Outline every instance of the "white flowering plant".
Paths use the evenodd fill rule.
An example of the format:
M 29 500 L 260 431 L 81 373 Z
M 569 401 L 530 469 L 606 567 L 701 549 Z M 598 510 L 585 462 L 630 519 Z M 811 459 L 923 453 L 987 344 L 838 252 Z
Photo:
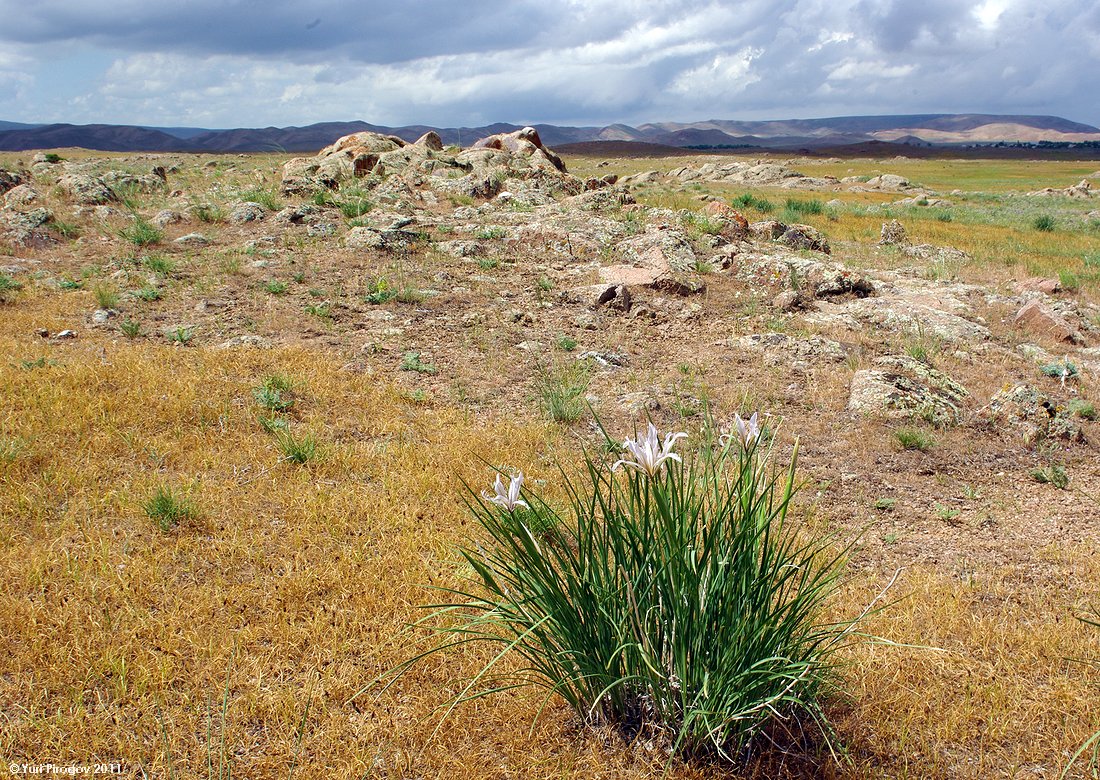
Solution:
M 780 718 L 818 725 L 827 740 L 831 735 L 821 701 L 837 680 L 834 655 L 854 633 L 855 621 L 831 622 L 824 610 L 842 575 L 848 551 L 793 527 L 788 515 L 795 489 L 796 446 L 788 468 L 772 468 L 774 437 L 763 445 L 757 415 L 747 421 L 737 417 L 727 436 L 704 432 L 700 448 L 675 452 L 687 433 L 660 434 L 654 425 L 617 447 L 623 457 L 612 464 L 588 455 L 581 477 L 563 477 L 567 499 L 559 509 L 525 488 L 522 474 L 496 480 L 491 491 L 468 490 L 467 502 L 484 532 L 460 553 L 474 573 L 468 586 L 446 590 L 447 599 L 416 625 L 432 628 L 433 646 L 391 671 L 392 681 L 423 657 L 475 640 L 496 644 L 500 650 L 450 703 L 447 713 L 462 701 L 531 683 L 546 690 L 546 701 L 559 696 L 585 723 L 618 727 L 627 735 L 650 734 L 662 740 L 671 755 L 711 754 L 736 762 L 755 738 Z

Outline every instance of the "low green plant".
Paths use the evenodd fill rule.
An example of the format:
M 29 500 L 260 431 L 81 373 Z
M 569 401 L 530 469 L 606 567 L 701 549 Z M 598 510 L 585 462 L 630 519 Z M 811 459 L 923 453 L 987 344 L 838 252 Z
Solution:
M 347 219 L 355 219 L 360 217 L 372 210 L 373 205 L 369 200 L 359 197 L 340 200 L 338 208 Z
M 325 303 L 319 304 L 309 304 L 305 306 L 305 311 L 308 315 L 313 316 L 326 321 L 331 321 L 333 317 L 330 304 Z
M 259 415 L 257 418 L 261 426 L 267 434 L 277 435 L 290 430 L 290 424 L 287 418 L 278 416 L 277 414 L 271 414 L 269 415 Z
M 153 285 L 146 285 L 131 292 L 134 298 L 147 302 L 151 302 L 159 300 L 162 296 L 160 289 Z
M 762 213 L 769 213 L 774 210 L 774 206 L 771 202 L 764 198 L 752 195 L 751 193 L 744 193 L 733 200 L 732 205 L 741 208 L 751 208 Z
M 143 505 L 144 513 L 155 522 L 161 531 L 167 533 L 179 526 L 182 522 L 194 519 L 197 515 L 197 511 L 193 504 L 184 496 L 178 495 L 170 488 L 166 486 L 160 486 L 154 493 Z
M 1073 293 L 1079 291 L 1081 285 L 1080 278 L 1074 273 L 1065 269 L 1058 271 L 1058 277 L 1062 288 L 1067 292 Z
M 265 378 L 260 385 L 253 389 L 253 397 L 260 406 L 273 412 L 287 412 L 294 406 L 295 400 L 293 393 L 293 382 L 289 377 L 283 374 L 274 374 Z
M 74 223 L 67 222 L 56 218 L 51 218 L 47 224 L 49 228 L 63 237 L 69 239 L 78 238 L 81 234 L 81 230 L 79 226 Z
M 6 303 L 14 300 L 18 292 L 23 289 L 23 284 L 7 273 L 0 273 L 0 302 Z
M 65 159 L 59 155 L 51 152 L 43 155 L 43 159 L 48 163 L 52 164 L 56 164 L 61 162 Z
M 139 262 L 142 266 L 155 273 L 162 276 L 170 276 L 176 269 L 176 263 L 164 255 L 156 254 L 142 256 Z
M 413 372 L 421 374 L 433 375 L 438 372 L 437 367 L 433 364 L 422 362 L 420 352 L 411 351 L 404 353 L 400 366 L 401 370 Z
M 897 501 L 895 498 L 884 497 L 876 500 L 874 504 L 874 508 L 881 511 L 891 511 L 895 508 Z
M 578 342 L 572 337 L 565 335 L 560 335 L 556 343 L 558 348 L 566 352 L 571 352 L 576 349 Z
M 474 235 L 476 239 L 483 240 L 498 240 L 504 238 L 507 234 L 506 228 L 498 226 L 489 226 L 477 230 Z
M 786 198 L 784 205 L 784 211 L 802 215 L 819 215 L 823 213 L 825 209 L 823 202 L 817 199 L 813 199 L 804 201 L 792 198 Z
M 371 284 L 365 297 L 365 302 L 376 305 L 384 303 L 396 297 L 397 292 L 391 288 L 388 282 L 385 278 L 380 278 Z
M 544 371 L 539 380 L 538 388 L 543 407 L 553 421 L 571 423 L 580 419 L 584 413 L 587 403 L 584 395 L 590 381 L 589 371 L 585 363 L 576 363 L 556 369 Z
M 84 282 L 80 280 L 76 280 L 64 275 L 58 281 L 58 288 L 64 291 L 72 291 L 84 289 Z
M 98 308 L 108 310 L 116 308 L 119 303 L 119 292 L 113 287 L 105 283 L 101 283 L 96 285 L 93 291 Z
M 424 292 L 412 286 L 406 285 L 397 290 L 393 298 L 400 303 L 409 304 L 417 304 L 423 302 L 426 297 Z
M 1037 468 L 1030 471 L 1029 474 L 1035 481 L 1041 484 L 1049 484 L 1058 489 L 1063 490 L 1067 490 L 1070 480 L 1070 478 L 1065 468 L 1059 464 L 1055 464 L 1050 466 Z
M 493 258 L 481 258 L 477 261 L 479 267 L 483 270 L 492 270 L 498 268 L 500 264 L 500 260 Z
M 579 476 L 564 479 L 565 501 L 562 509 L 524 488 L 523 475 L 495 479 L 491 494 L 467 488 L 466 502 L 479 524 L 479 536 L 459 551 L 472 573 L 469 583 L 444 592 L 449 596 L 421 623 L 445 638 L 390 672 L 390 684 L 420 660 L 471 642 L 490 644 L 492 659 L 452 698 L 444 719 L 459 703 L 529 684 L 565 701 L 581 722 L 657 741 L 669 755 L 715 757 L 734 763 L 774 724 L 785 722 L 819 730 L 828 744 L 833 735 L 823 703 L 838 685 L 836 653 L 853 639 L 859 618 L 839 621 L 825 610 L 843 575 L 849 549 L 836 549 L 831 539 L 808 537 L 786 521 L 795 488 L 795 455 L 788 469 L 775 468 L 756 440 L 716 443 L 710 434 L 697 452 L 681 456 L 671 451 L 682 433 L 664 437 L 650 425 L 647 434 L 624 443 L 629 454 L 613 465 L 589 456 Z M 501 671 L 502 661 L 515 654 L 523 660 Z
M 311 434 L 306 434 L 300 438 L 295 436 L 287 429 L 276 433 L 278 446 L 285 460 L 301 465 L 314 460 L 318 455 L 318 447 L 315 437 Z
M 219 204 L 210 203 L 192 202 L 189 209 L 194 216 L 200 221 L 204 223 L 218 223 L 225 222 L 227 218 L 227 214 L 225 208 Z
M 935 506 L 936 514 L 938 518 L 946 522 L 953 523 L 958 518 L 961 513 L 961 510 L 951 508 L 947 506 L 937 503 Z
M 120 332 L 128 338 L 132 339 L 141 335 L 142 330 L 140 322 L 128 318 L 122 321 L 119 325 Z
M 553 281 L 544 275 L 539 277 L 536 283 L 537 290 L 541 293 L 545 293 L 550 292 L 553 288 Z
M 1043 215 L 1036 216 L 1032 222 L 1032 227 L 1036 230 L 1042 232 L 1051 232 L 1055 230 L 1056 226 L 1055 220 L 1052 216 L 1044 214 Z
M 935 444 L 934 438 L 927 431 L 917 428 L 901 428 L 894 432 L 895 439 L 900 446 L 906 450 L 917 450 L 923 452 L 930 450 Z
M 280 280 L 269 280 L 262 285 L 263 289 L 270 294 L 275 295 L 283 295 L 288 291 L 289 287 L 287 282 Z
M 1071 414 L 1075 415 L 1083 419 L 1092 421 L 1098 419 L 1098 414 L 1095 406 L 1091 401 L 1087 401 L 1083 399 L 1072 399 L 1067 404 L 1067 411 Z
M 193 329 L 185 326 L 179 326 L 168 331 L 167 336 L 168 340 L 172 343 L 186 346 L 193 338 Z
M 1064 360 L 1041 365 L 1040 372 L 1046 376 L 1059 379 L 1064 382 L 1069 380 L 1078 378 L 1079 374 L 1077 366 L 1071 361 L 1064 359 Z
M 258 188 L 254 188 L 243 192 L 239 196 L 242 201 L 257 203 L 271 211 L 278 211 L 283 208 L 284 203 L 277 192 L 272 189 Z
M 131 225 L 121 229 L 118 233 L 120 237 L 136 246 L 144 247 L 159 243 L 163 238 L 164 232 L 139 215 L 135 214 Z

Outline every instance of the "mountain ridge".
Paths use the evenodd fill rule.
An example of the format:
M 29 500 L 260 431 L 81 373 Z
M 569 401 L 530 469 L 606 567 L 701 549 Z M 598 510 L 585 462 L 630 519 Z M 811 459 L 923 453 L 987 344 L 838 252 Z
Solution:
M 760 121 L 714 119 L 692 122 L 655 122 L 632 126 L 620 123 L 603 126 L 564 126 L 541 123 L 533 125 L 548 146 L 604 141 L 641 142 L 676 147 L 758 147 L 762 149 L 827 148 L 879 141 L 897 144 L 984 145 L 1000 142 L 1100 142 L 1100 128 L 1055 116 L 974 114 L 915 114 L 909 115 L 854 116 Z M 429 131 L 437 131 L 445 143 L 465 146 L 484 136 L 517 130 L 523 125 L 496 123 L 478 127 L 439 128 L 427 125 L 385 126 L 357 120 L 324 122 L 304 126 L 216 129 L 99 124 L 81 125 L 58 123 L 41 125 L 0 121 L 0 150 L 7 151 L 78 147 L 101 151 L 212 152 L 313 152 L 346 134 L 365 131 L 394 135 L 410 142 Z

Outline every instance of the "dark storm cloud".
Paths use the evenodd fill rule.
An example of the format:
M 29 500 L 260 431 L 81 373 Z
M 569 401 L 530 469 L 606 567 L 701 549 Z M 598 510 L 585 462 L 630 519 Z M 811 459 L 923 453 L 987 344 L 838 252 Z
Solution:
M 1094 82 L 1100 67 L 1100 8 L 1094 0 L 514 0 L 387 2 L 232 0 L 184 0 L 180 2 L 43 0 L 32 3 L 0 0 L 0 103 L 14 110 L 3 119 L 105 121 L 228 126 L 245 123 L 286 124 L 355 117 L 381 123 L 473 124 L 494 121 L 596 124 L 713 118 L 811 117 L 831 114 L 965 112 L 1060 114 L 1083 121 L 1100 122 Z

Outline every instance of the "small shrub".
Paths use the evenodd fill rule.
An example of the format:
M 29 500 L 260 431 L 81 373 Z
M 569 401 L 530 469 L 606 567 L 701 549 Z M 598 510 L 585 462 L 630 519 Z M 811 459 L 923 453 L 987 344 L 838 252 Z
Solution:
M 267 434 L 277 435 L 290 430 L 290 423 L 286 418 L 277 416 L 275 413 L 270 415 L 260 415 L 257 419 L 261 426 Z
M 277 433 L 278 446 L 285 460 L 298 464 L 305 464 L 315 459 L 318 454 L 318 448 L 314 435 L 308 434 L 300 438 L 295 437 L 289 430 L 284 430 Z
M 1080 399 L 1071 399 L 1066 406 L 1070 414 L 1074 414 L 1082 419 L 1093 421 L 1098 419 L 1098 414 L 1095 405 L 1091 402 Z
M 580 419 L 584 413 L 586 406 L 584 394 L 590 382 L 588 368 L 580 362 L 557 370 L 545 372 L 539 381 L 539 392 L 544 408 L 552 420 L 558 422 L 571 423 Z
M 227 214 L 225 208 L 219 204 L 192 202 L 189 209 L 196 219 L 204 223 L 220 223 L 227 221 Z
M 106 284 L 98 284 L 94 289 L 94 294 L 98 308 L 108 310 L 116 308 L 119 303 L 119 295 L 117 290 Z
M 349 219 L 355 219 L 360 217 L 372 210 L 373 204 L 369 201 L 363 198 L 346 199 L 339 202 L 339 209 L 344 216 Z
M 81 234 L 81 230 L 79 226 L 73 223 L 66 222 L 52 217 L 47 224 L 48 227 L 63 237 L 69 239 L 78 238 Z
M 288 291 L 289 287 L 288 283 L 280 280 L 269 280 L 262 285 L 264 290 L 270 294 L 275 295 L 283 295 Z
M 193 339 L 193 329 L 185 326 L 180 326 L 168 331 L 167 336 L 169 342 L 183 346 L 185 346 Z
M 159 300 L 162 296 L 160 289 L 152 285 L 146 285 L 132 292 L 133 297 L 146 302 L 151 302 Z
M 493 258 L 482 258 L 477 261 L 479 266 L 483 270 L 492 270 L 500 266 L 500 260 Z
M 427 296 L 420 290 L 411 286 L 404 286 L 394 293 L 394 299 L 400 303 L 409 304 L 417 304 L 423 302 Z
M 169 276 L 176 270 L 176 263 L 164 255 L 155 254 L 143 256 L 139 262 L 142 266 L 155 273 L 162 276 Z
M 140 322 L 128 318 L 122 321 L 119 326 L 120 331 L 128 338 L 132 339 L 141 335 L 142 330 Z
M 1064 383 L 1069 380 L 1078 378 L 1079 372 L 1075 364 L 1067 359 L 1062 361 L 1046 364 L 1040 366 L 1040 372 L 1044 375 L 1048 377 L 1059 379 Z
M 258 188 L 254 188 L 241 193 L 239 197 L 242 201 L 258 203 L 271 211 L 278 211 L 282 209 L 284 204 L 277 192 L 271 189 Z
M 137 246 L 149 246 L 160 242 L 163 237 L 163 232 L 146 220 L 138 215 L 134 215 L 133 223 L 119 231 L 119 236 Z
M 1032 223 L 1032 226 L 1035 230 L 1043 232 L 1050 232 L 1054 231 L 1056 227 L 1056 223 L 1053 217 L 1049 215 L 1040 215 L 1035 218 Z
M 915 428 L 903 428 L 895 431 L 894 435 L 897 442 L 904 450 L 917 450 L 923 452 L 930 450 L 935 444 L 934 438 L 927 432 L 921 429 Z
M 0 273 L 0 302 L 7 303 L 14 299 L 16 295 L 23 287 L 22 283 L 18 281 L 8 273 Z
M 64 291 L 72 291 L 84 289 L 84 282 L 79 280 L 75 280 L 67 276 L 64 276 L 58 280 L 58 288 Z
M 832 550 L 830 539 L 804 537 L 785 521 L 795 487 L 795 467 L 774 469 L 755 441 L 685 454 L 683 464 L 671 448 L 684 434 L 669 434 L 662 445 L 652 425 L 647 435 L 624 443 L 634 455 L 611 466 L 589 456 L 579 478 L 567 480 L 564 513 L 523 488 L 523 474 L 494 482 L 492 495 L 469 490 L 465 498 L 483 533 L 459 551 L 474 573 L 470 585 L 448 592 L 448 602 L 423 621 L 448 638 L 390 672 L 394 680 L 426 656 L 474 641 L 492 645 L 494 658 L 452 699 L 453 704 L 519 685 L 533 685 L 563 699 L 582 722 L 656 739 L 670 754 L 712 756 L 733 762 L 778 719 L 816 727 L 828 742 L 831 732 L 821 700 L 839 683 L 834 655 L 853 636 L 857 620 L 838 621 L 825 610 L 841 579 L 848 550 Z M 496 662 L 518 653 L 521 671 L 495 669 Z
M 143 505 L 144 512 L 150 519 L 154 521 L 162 532 L 168 533 L 185 521 L 191 520 L 197 517 L 197 512 L 192 503 L 182 496 L 177 496 L 169 487 L 161 486 L 155 492 Z
M 1073 272 L 1066 270 L 1060 270 L 1058 273 L 1059 280 L 1061 285 L 1064 290 L 1071 293 L 1079 291 L 1080 287 L 1080 278 Z
M 774 205 L 767 199 L 752 195 L 751 193 L 744 193 L 732 201 L 732 205 L 741 208 L 751 208 L 762 213 L 769 213 L 774 210 Z
M 44 154 L 44 159 L 47 163 L 54 164 L 61 163 L 64 159 L 59 155 L 53 152 Z
M 388 282 L 385 278 L 380 278 L 373 283 L 368 289 L 368 293 L 365 297 L 365 301 L 371 304 L 378 305 L 386 302 L 396 297 L 397 292 L 390 287 Z
M 792 198 L 786 198 L 783 210 L 801 215 L 819 215 L 823 213 L 825 209 L 822 201 L 815 199 L 804 201 Z
M 290 378 L 281 374 L 275 374 L 265 378 L 259 386 L 253 389 L 253 398 L 263 407 L 274 412 L 285 412 L 290 410 L 296 401 L 293 395 L 293 384 Z
M 556 343 L 558 348 L 566 352 L 571 352 L 576 349 L 578 343 L 574 338 L 564 335 L 563 335 L 558 338 Z
M 891 511 L 896 507 L 897 500 L 893 498 L 884 497 L 876 500 L 874 504 L 874 508 L 881 511 Z
M 421 362 L 421 353 L 409 351 L 404 354 L 400 366 L 401 370 L 430 375 L 436 374 L 438 370 L 434 364 Z
M 1037 482 L 1041 484 L 1049 484 L 1061 490 L 1066 490 L 1070 481 L 1070 477 L 1063 466 L 1056 464 L 1052 466 L 1034 469 L 1029 472 L 1030 476 Z
M 331 307 L 328 303 L 316 304 L 310 304 L 305 307 L 305 312 L 310 315 L 326 321 L 331 321 L 333 317 Z
M 553 282 L 546 276 L 540 276 L 536 283 L 537 289 L 540 293 L 545 293 L 550 292 L 553 288 Z

